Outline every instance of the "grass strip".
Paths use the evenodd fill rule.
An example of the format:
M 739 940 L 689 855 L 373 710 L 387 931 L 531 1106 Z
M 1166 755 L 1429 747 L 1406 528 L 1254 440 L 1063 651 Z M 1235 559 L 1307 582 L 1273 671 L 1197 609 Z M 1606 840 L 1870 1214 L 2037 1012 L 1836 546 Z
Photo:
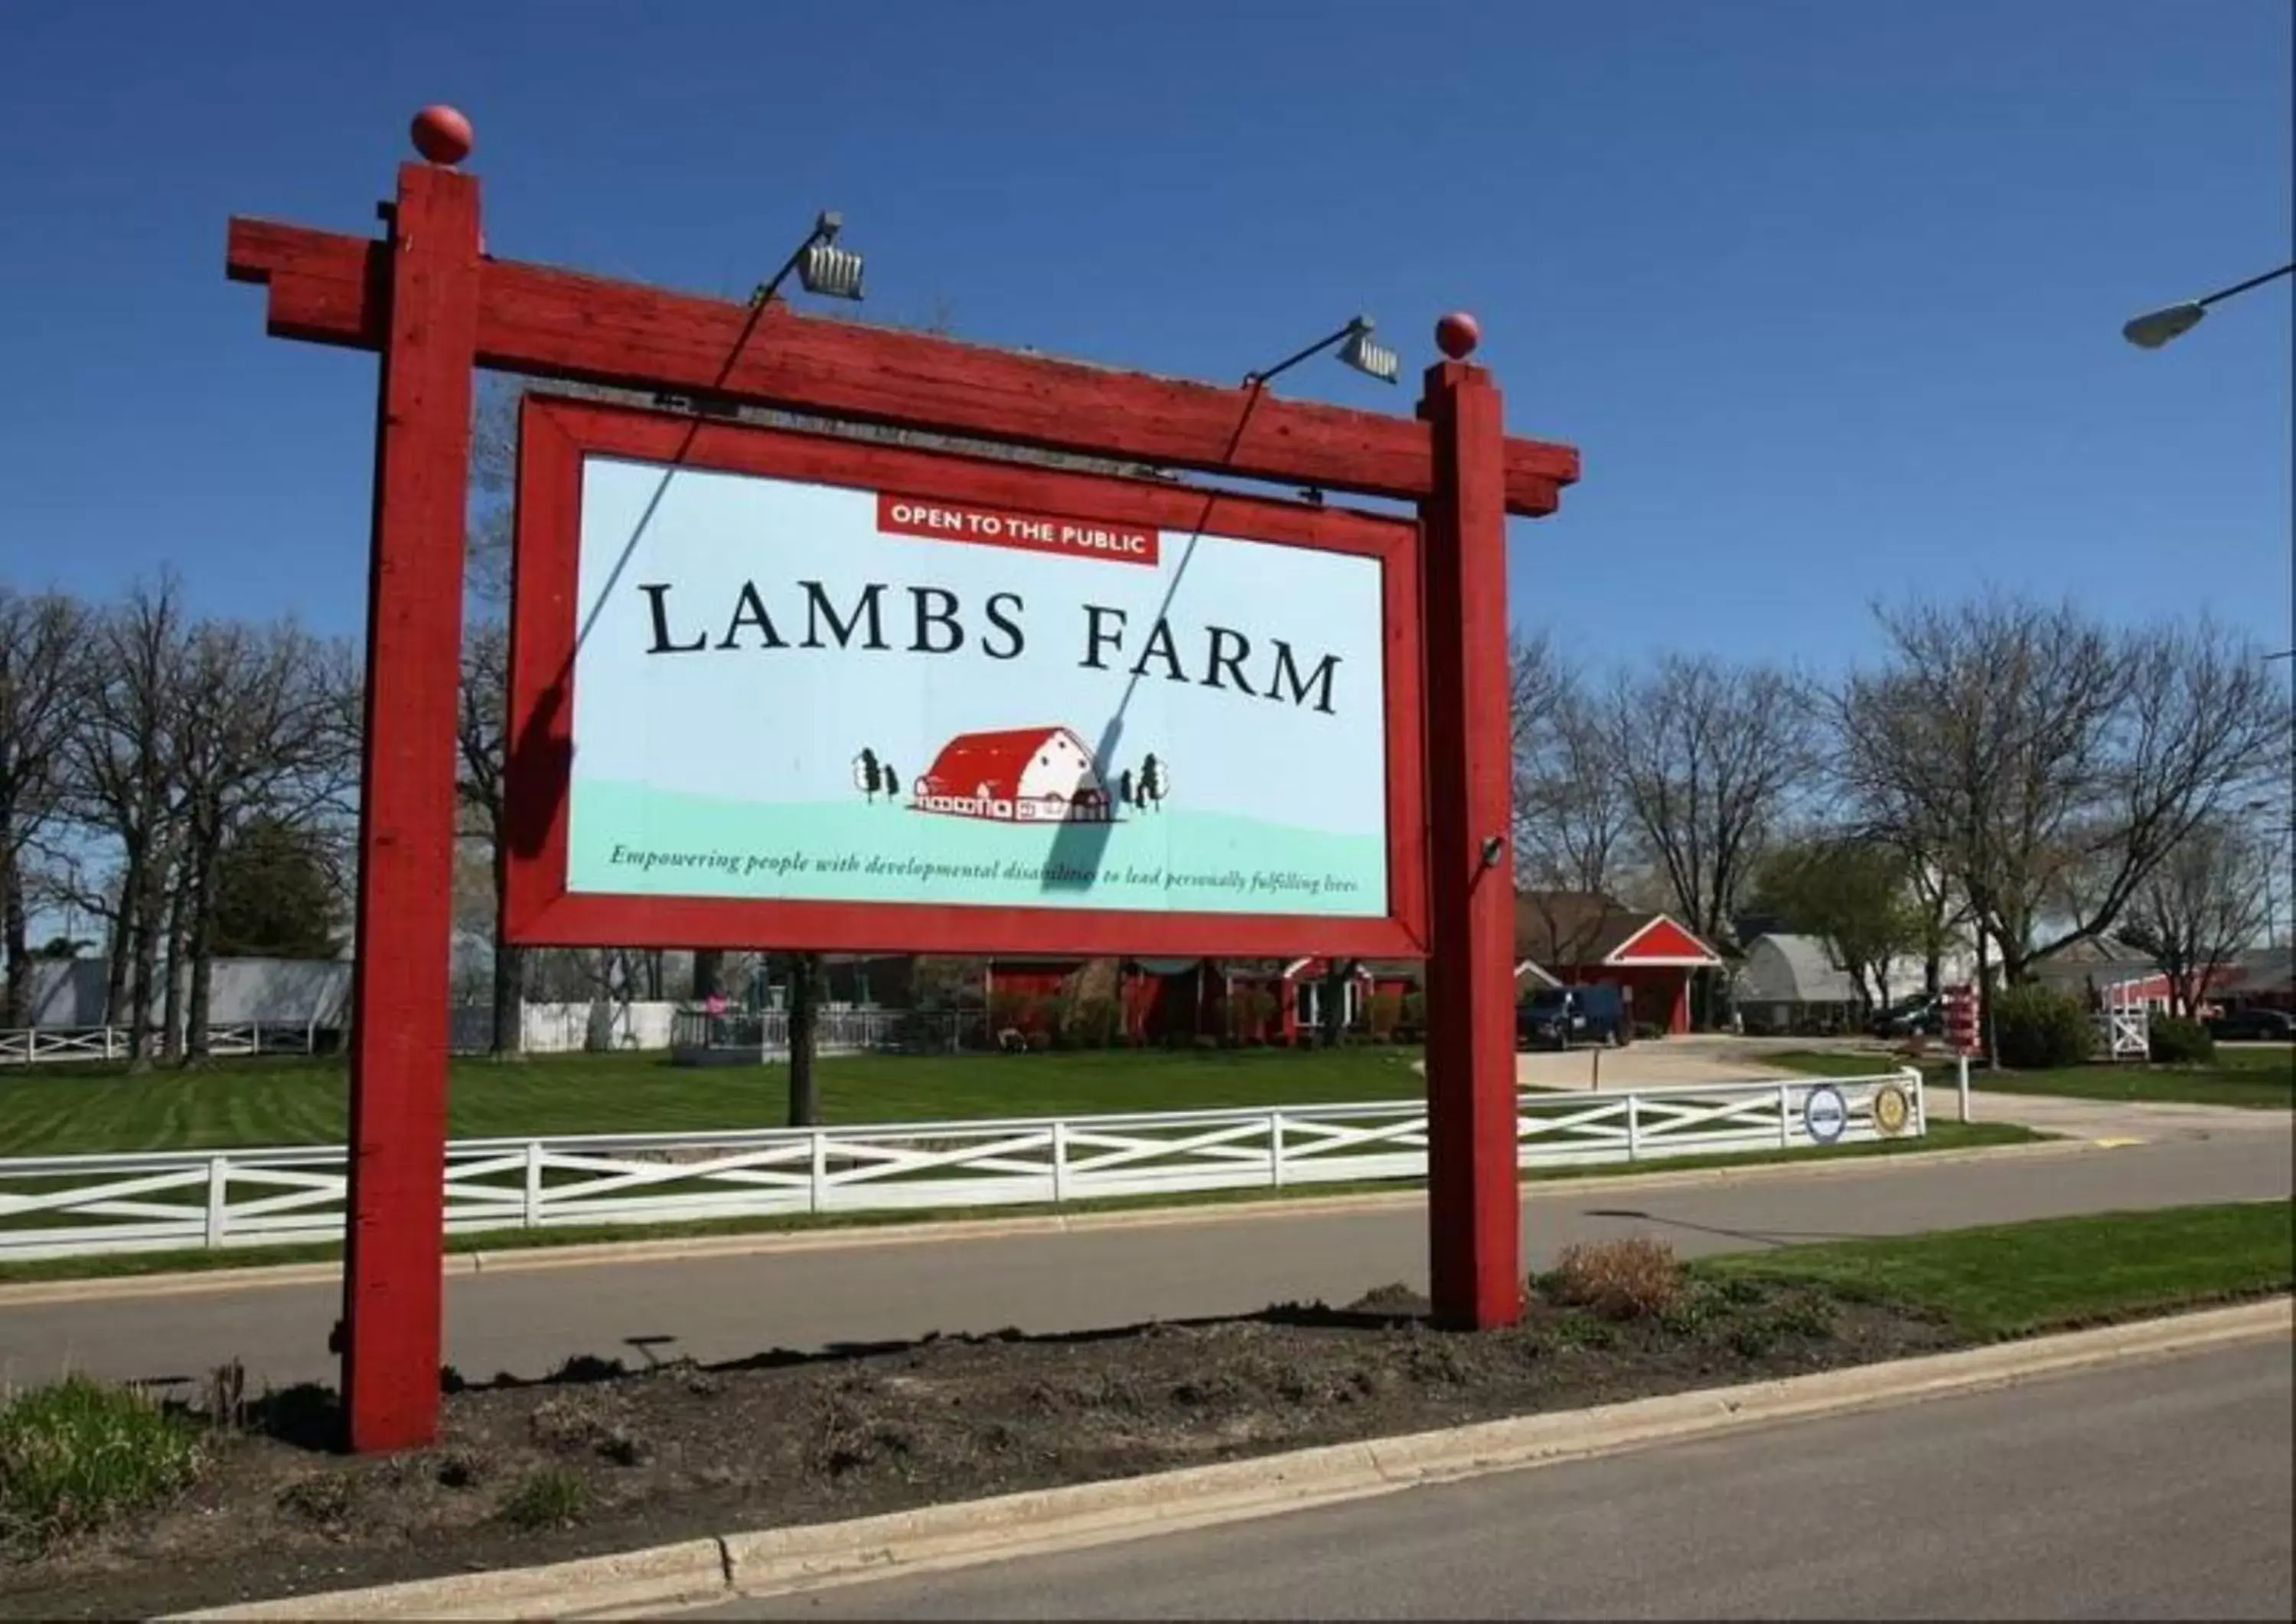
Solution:
M 2202 1104 L 2267 1110 L 2296 1108 L 2296 1049 L 2285 1045 L 2219 1045 L 2215 1061 L 2202 1065 L 2173 1066 L 2133 1063 L 2087 1065 L 2046 1071 L 1996 1070 L 1972 1067 L 1972 1087 L 1984 1093 L 2078 1098 L 2111 1102 Z M 1852 1052 L 1800 1050 L 1765 1054 L 1763 1062 L 1805 1076 L 1867 1076 L 1903 1062 L 1893 1057 Z M 1931 1090 L 1951 1087 L 1956 1070 L 1952 1063 L 1930 1061 L 1923 1065 Z
M 1718 1280 L 1739 1278 L 1817 1286 L 1844 1295 L 1934 1313 L 1973 1340 L 2008 1338 L 2284 1291 L 2296 1284 L 2296 1234 L 2288 1201 L 2114 1212 L 1939 1232 L 1903 1238 L 1815 1244 L 1700 1260 L 1690 1267 L 1694 1274 Z

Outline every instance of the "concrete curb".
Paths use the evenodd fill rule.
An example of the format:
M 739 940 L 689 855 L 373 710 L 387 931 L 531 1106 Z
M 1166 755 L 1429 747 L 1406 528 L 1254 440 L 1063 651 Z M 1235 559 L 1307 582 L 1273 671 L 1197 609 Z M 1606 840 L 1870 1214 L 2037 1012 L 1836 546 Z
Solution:
M 1145 1476 L 953 1504 L 843 1522 L 739 1533 L 619 1556 L 280 1600 L 184 1614 L 184 1620 L 449 1619 L 632 1616 L 742 1596 L 764 1596 L 1122 1541 L 1375 1496 L 1420 1486 L 1632 1450 L 1688 1438 L 1990 1389 L 2105 1365 L 2170 1356 L 2222 1343 L 2288 1335 L 2296 1325 L 2296 1303 L 2282 1296 L 2267 1301 L 1905 1360 L 1323 1448 Z
M 1367 1213 L 1424 1204 L 1423 1188 L 1342 1196 L 1303 1196 L 1032 1216 L 882 1224 L 697 1237 L 667 1237 L 448 1254 L 442 1270 L 447 1278 L 627 1262 L 668 1261 L 892 1246 L 926 1241 L 958 1243 L 1062 1234 Z M 1523 1180 L 1523 1203 L 1566 1200 L 1586 1191 L 1617 1192 L 1702 1185 L 1750 1176 L 1792 1181 L 1876 1176 L 1980 1161 L 2005 1161 L 2087 1154 L 2141 1143 L 2055 1137 L 2031 1143 L 1906 1153 Z M 340 1264 L 329 1262 L 0 1284 L 0 1308 L 200 1294 L 340 1283 Z

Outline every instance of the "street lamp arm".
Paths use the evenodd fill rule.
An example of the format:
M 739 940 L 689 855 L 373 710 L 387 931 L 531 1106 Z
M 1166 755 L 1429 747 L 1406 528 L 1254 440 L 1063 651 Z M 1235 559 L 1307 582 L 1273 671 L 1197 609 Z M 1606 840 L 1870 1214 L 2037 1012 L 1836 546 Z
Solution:
M 1245 387 L 1257 388 L 1306 360 L 1363 331 L 1368 331 L 1370 324 L 1364 316 L 1358 315 L 1337 331 L 1305 347 L 1270 367 L 1246 374 Z
M 2296 261 L 2204 296 L 2192 302 L 2204 308 L 2296 272 Z

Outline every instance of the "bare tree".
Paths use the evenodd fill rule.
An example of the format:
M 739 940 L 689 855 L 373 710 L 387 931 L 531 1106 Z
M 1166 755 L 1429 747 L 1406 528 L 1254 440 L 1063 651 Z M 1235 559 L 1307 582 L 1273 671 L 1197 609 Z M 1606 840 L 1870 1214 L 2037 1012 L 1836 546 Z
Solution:
M 1609 887 L 1614 860 L 1628 838 L 1631 822 L 1601 709 L 1547 634 L 1542 632 L 1516 640 L 1511 651 L 1514 837 L 1519 882 L 1529 890 L 1602 892 Z
M 171 931 L 169 969 L 170 1030 L 184 1031 L 187 1062 L 201 1061 L 209 1050 L 216 863 L 234 828 L 258 814 L 295 824 L 312 816 L 340 792 L 342 764 L 337 751 L 341 657 L 290 622 L 258 627 L 234 621 L 206 621 L 194 629 L 184 652 L 181 688 L 168 709 L 162 736 L 167 771 L 177 792 L 183 834 Z M 177 989 L 186 965 L 190 977 L 177 1006 Z
M 1543 630 L 1512 639 L 1510 649 L 1510 718 L 1515 759 L 1519 774 L 1527 756 L 1535 753 L 1553 726 L 1572 685 L 1571 675 L 1550 635 Z
M 155 583 L 135 586 L 125 603 L 98 617 L 91 642 L 91 677 L 85 693 L 86 718 L 69 746 L 74 816 L 115 849 L 118 867 L 107 882 L 78 882 L 73 899 L 107 919 L 111 928 L 107 1002 L 110 1021 L 127 1026 L 131 1066 L 146 1063 L 149 1029 L 180 820 L 167 742 L 168 728 L 179 699 L 187 631 L 178 578 L 167 572 Z M 167 1040 L 172 1050 L 178 1036 L 171 1030 Z
M 501 1057 L 522 1051 L 522 1007 L 527 986 L 524 951 L 502 938 L 498 916 L 510 857 L 505 812 L 505 769 L 507 742 L 507 633 L 501 621 L 489 619 L 468 629 L 463 639 L 457 724 L 459 834 L 483 849 L 491 875 L 496 910 L 489 927 L 493 937 L 491 981 L 492 1029 L 491 1052 Z
M 23 595 L 0 584 L 0 949 L 7 959 L 4 999 L 0 999 L 0 1027 L 19 1028 L 29 1021 L 30 970 L 27 865 L 34 844 L 62 814 L 68 778 L 68 748 L 83 713 L 89 617 L 78 602 L 59 594 Z
M 2178 1014 L 2197 1017 L 2213 973 L 2257 940 L 2267 926 L 2269 865 L 2274 855 L 2251 831 L 2229 820 L 2211 819 L 2190 832 L 2136 888 L 2120 931 L 2126 940 L 2152 954 L 2170 980 L 2173 1007 Z
M 1517 752 L 1515 782 L 1516 841 L 1520 877 L 1532 887 L 1589 892 L 1610 892 L 1634 832 L 1634 815 L 1616 761 L 1612 736 L 1600 706 L 1574 680 L 1566 683 L 1544 736 Z
M 1983 957 L 1995 951 L 2010 982 L 2026 980 L 2035 961 L 2111 929 L 2142 883 L 2192 830 L 2225 809 L 2242 790 L 2282 766 L 2288 711 L 2253 647 L 2205 621 L 2116 632 L 2074 610 L 1995 596 L 1954 607 L 1926 606 L 1880 614 L 1890 652 L 1882 669 L 1853 676 L 1837 700 L 1844 778 L 1867 816 L 1895 827 L 1907 843 L 1930 852 L 1966 903 Z
M 1667 657 L 1648 677 L 1621 681 L 1611 693 L 1606 720 L 1614 771 L 1636 831 L 1661 870 L 1685 923 L 1718 946 L 1732 940 L 1732 917 L 1767 843 L 1810 780 L 1815 760 L 1810 713 L 1795 685 L 1784 673 L 1765 667 L 1729 667 L 1710 658 Z

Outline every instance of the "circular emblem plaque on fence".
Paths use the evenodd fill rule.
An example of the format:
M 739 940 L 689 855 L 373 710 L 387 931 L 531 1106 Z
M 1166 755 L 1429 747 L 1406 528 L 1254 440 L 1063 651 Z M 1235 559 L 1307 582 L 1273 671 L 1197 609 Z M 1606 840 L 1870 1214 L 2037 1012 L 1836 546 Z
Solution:
M 1806 1131 L 1812 1139 L 1821 1144 L 1832 1144 L 1841 1137 L 1847 1127 L 1848 1111 L 1845 1100 L 1839 1089 L 1830 1085 L 1823 1085 L 1810 1090 L 1803 1101 L 1803 1120 Z
M 1885 1084 L 1876 1090 L 1872 1099 L 1872 1114 L 1876 1128 L 1882 1135 L 1894 1136 L 1905 1131 L 1910 1121 L 1910 1103 L 1905 1091 L 1896 1084 Z

